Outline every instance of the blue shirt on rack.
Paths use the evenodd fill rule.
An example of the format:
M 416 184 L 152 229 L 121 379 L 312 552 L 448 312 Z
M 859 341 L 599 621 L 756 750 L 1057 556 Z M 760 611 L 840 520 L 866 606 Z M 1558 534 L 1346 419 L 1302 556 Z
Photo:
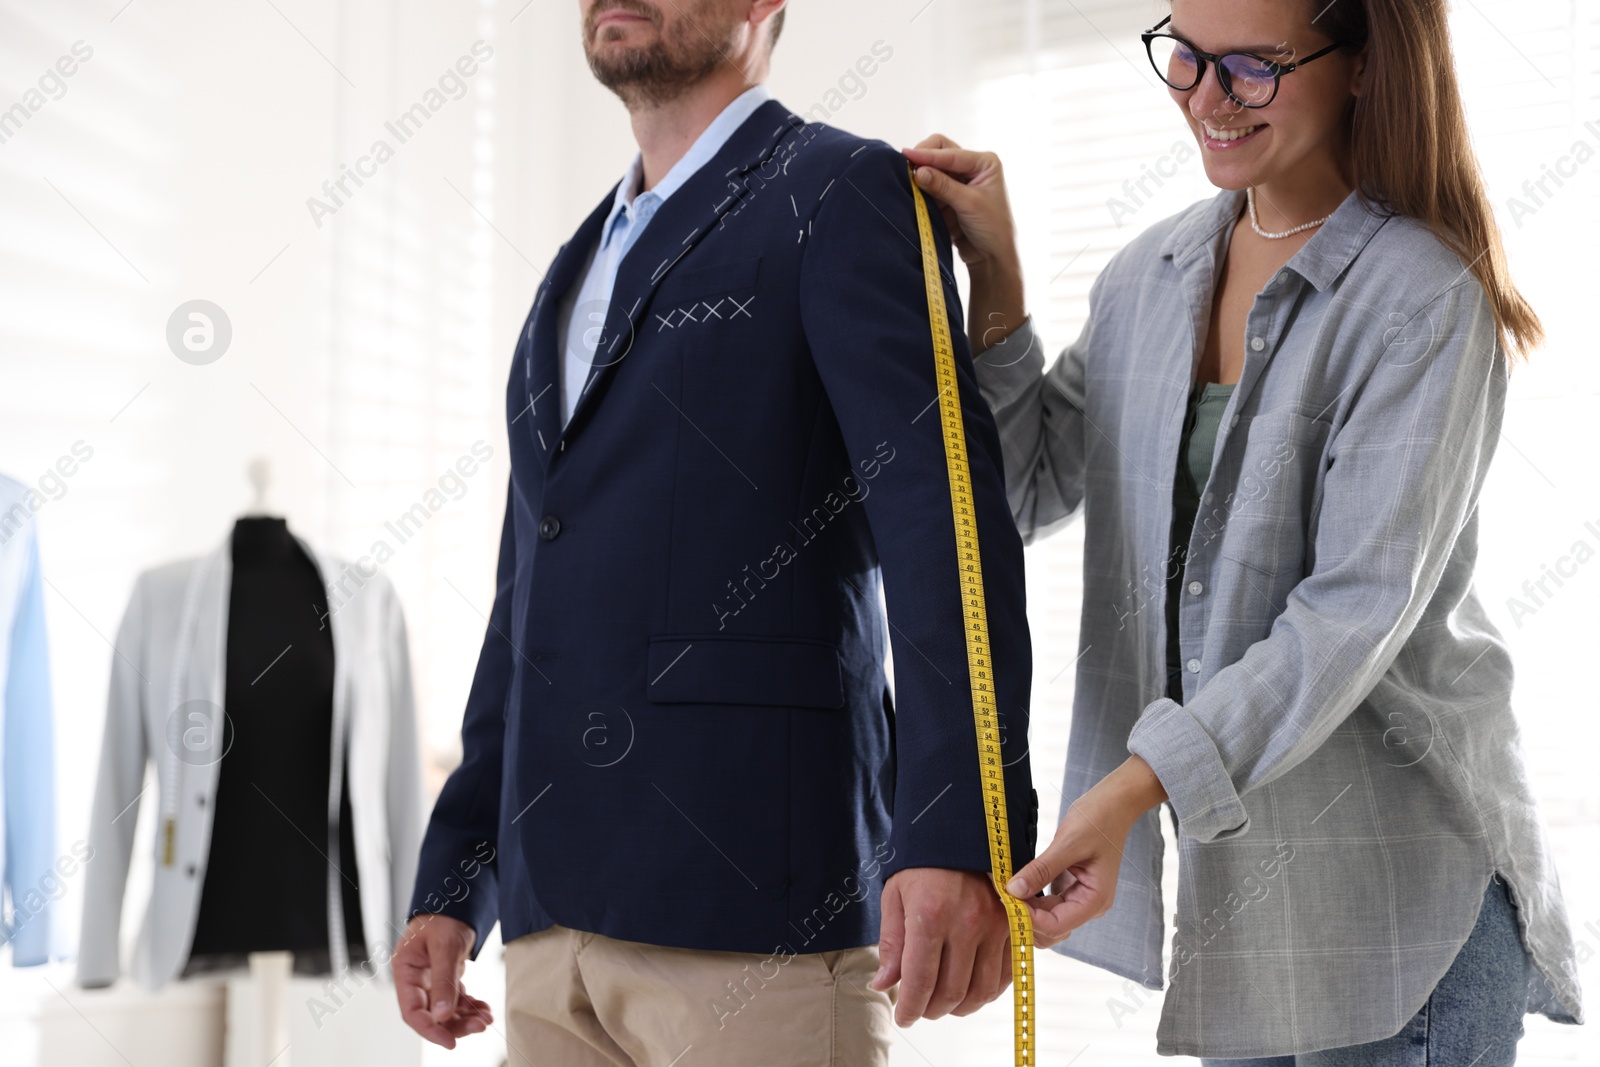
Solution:
M 55 815 L 52 704 L 47 637 L 35 525 L 26 500 L 29 488 L 0 475 L 0 698 L 0 852 L 0 943 L 10 942 L 13 966 L 45 964 L 53 954 L 49 910 L 62 889 L 55 863 Z

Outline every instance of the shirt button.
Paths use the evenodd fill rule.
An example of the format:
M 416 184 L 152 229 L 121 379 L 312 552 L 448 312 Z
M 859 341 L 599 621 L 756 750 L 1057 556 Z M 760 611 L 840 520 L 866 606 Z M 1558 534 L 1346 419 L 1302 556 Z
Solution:
M 1186 668 L 1190 673 L 1199 673 L 1201 665 L 1199 659 L 1191 659 L 1187 661 Z
M 538 528 L 538 533 L 541 539 L 547 541 L 552 541 L 559 535 L 561 527 L 560 521 L 554 515 L 547 515 L 541 521 Z
M 186 876 L 192 878 L 196 876 L 197 872 L 197 867 L 192 864 L 186 867 L 185 872 Z
M 1190 594 L 1198 596 L 1203 592 L 1203 586 L 1201 582 L 1197 581 L 1193 581 L 1188 584 L 1188 591 Z
M 1262 351 L 1266 346 L 1265 340 L 1258 336 L 1251 339 L 1250 344 L 1252 350 L 1258 352 Z
M 1204 495 L 1203 502 L 1208 505 L 1214 502 L 1214 494 L 1209 492 Z
M 1230 428 L 1237 426 L 1239 421 L 1239 416 L 1236 414 L 1231 417 L 1230 423 Z

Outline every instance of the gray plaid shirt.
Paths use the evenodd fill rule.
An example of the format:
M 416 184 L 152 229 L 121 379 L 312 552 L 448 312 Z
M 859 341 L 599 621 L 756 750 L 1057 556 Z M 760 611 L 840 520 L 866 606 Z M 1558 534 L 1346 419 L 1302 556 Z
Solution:
M 1572 936 L 1521 758 L 1507 649 L 1473 591 L 1478 496 L 1499 435 L 1508 372 L 1488 301 L 1464 264 L 1415 220 L 1374 216 L 1353 195 L 1256 298 L 1247 323 L 1246 363 L 1223 420 L 1188 553 L 1180 611 L 1184 703 L 1166 698 L 1165 601 L 1173 484 L 1183 414 L 1209 317 L 1213 284 L 1243 197 L 1229 191 L 1150 228 L 1116 256 L 1094 284 L 1087 326 L 1049 371 L 1030 324 L 979 357 L 977 375 L 1001 429 L 1011 506 L 1025 540 L 1045 535 L 1081 508 L 1086 522 L 1081 642 L 1064 796 L 1069 803 L 1134 752 L 1150 762 L 1168 791 L 1179 829 L 1180 873 L 1170 986 L 1159 1027 L 1159 1052 L 1220 1057 L 1282 1056 L 1392 1036 L 1419 1010 L 1471 931 L 1491 873 L 1508 880 L 1532 964 L 1528 1008 L 1564 1022 L 1581 1017 Z M 1156 989 L 1162 986 L 1161 820 L 1150 811 L 1131 833 L 1112 910 L 1073 934 L 1060 951 Z

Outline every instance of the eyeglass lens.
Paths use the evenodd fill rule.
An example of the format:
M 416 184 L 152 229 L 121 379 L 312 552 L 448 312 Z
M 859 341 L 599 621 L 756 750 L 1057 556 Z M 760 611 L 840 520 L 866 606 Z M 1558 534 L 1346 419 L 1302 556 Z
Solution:
M 1275 94 L 1277 66 L 1241 53 L 1230 53 L 1221 57 L 1223 88 L 1242 104 L 1258 106 L 1270 101 Z M 1194 88 L 1200 81 L 1200 60 L 1187 44 L 1171 36 L 1159 35 L 1150 39 L 1149 49 L 1152 62 L 1157 72 L 1172 88 L 1183 91 Z

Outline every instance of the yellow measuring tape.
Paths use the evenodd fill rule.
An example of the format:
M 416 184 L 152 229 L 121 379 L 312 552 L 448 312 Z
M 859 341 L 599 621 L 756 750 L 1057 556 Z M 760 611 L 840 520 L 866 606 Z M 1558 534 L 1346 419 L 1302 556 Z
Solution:
M 956 372 L 953 343 L 928 208 L 912 169 L 912 182 L 933 345 L 942 426 L 964 607 L 966 642 L 981 782 L 987 814 L 987 831 L 993 883 L 1008 914 L 1013 984 L 1014 1047 L 1016 1067 L 1033 1067 L 1035 1042 L 1032 927 L 1026 905 L 1004 889 L 1014 872 L 1010 844 L 1004 775 L 979 547 L 976 514 Z

